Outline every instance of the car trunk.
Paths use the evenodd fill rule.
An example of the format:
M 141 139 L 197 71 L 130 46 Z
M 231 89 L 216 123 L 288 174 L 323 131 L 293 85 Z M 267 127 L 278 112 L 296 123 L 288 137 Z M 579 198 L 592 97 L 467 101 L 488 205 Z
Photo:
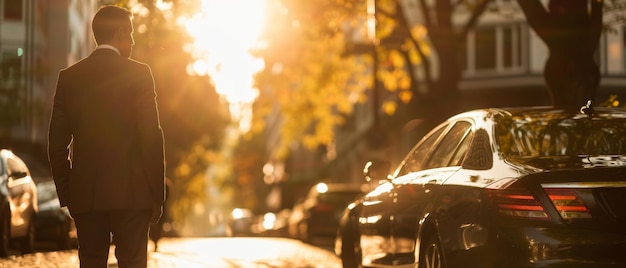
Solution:
M 546 221 L 580 227 L 595 229 L 613 230 L 617 229 L 624 233 L 626 222 L 626 167 L 612 167 L 610 168 L 594 168 L 567 170 L 553 170 L 525 176 L 504 190 L 490 190 L 491 199 L 500 213 L 518 218 Z

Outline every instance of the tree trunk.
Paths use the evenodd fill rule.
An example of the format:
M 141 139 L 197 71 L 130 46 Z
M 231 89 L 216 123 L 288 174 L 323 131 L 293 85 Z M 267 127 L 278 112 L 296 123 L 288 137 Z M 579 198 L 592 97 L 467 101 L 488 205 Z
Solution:
M 547 46 L 550 53 L 544 68 L 544 80 L 553 105 L 559 107 L 579 107 L 583 105 L 589 100 L 594 100 L 600 81 L 600 72 L 594 57 L 599 41 L 602 24 L 602 1 L 592 0 L 550 0 L 547 11 L 539 0 L 517 0 L 524 12 L 530 25 Z

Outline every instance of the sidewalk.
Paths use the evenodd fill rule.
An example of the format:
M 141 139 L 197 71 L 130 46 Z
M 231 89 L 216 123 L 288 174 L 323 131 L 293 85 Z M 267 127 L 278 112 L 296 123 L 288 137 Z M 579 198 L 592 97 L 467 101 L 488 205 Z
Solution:
M 330 251 L 309 245 L 296 240 L 281 238 L 165 238 L 159 242 L 159 252 L 153 252 L 153 247 L 150 243 L 148 268 L 194 268 L 198 267 L 217 268 L 341 268 L 340 260 Z M 21 256 L 11 256 L 5 259 L 0 259 L 0 268 L 79 268 L 79 263 L 76 249 L 67 251 L 35 253 Z M 111 247 L 108 268 L 118 267 L 114 254 L 114 247 Z

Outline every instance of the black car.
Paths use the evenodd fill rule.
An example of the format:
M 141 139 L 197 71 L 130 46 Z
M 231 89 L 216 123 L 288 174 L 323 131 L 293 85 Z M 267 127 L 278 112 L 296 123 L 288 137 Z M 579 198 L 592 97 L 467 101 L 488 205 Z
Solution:
M 341 183 L 318 183 L 310 188 L 309 192 L 304 199 L 293 207 L 288 222 L 288 231 L 291 238 L 299 239 L 306 242 L 312 242 L 316 240 L 328 238 L 332 239 L 336 236 L 342 212 L 345 206 L 357 198 L 364 195 L 363 186 L 359 184 Z
M 50 241 L 55 243 L 57 249 L 68 249 L 77 247 L 77 234 L 74 221 L 66 207 L 61 207 L 53 180 L 47 180 L 37 183 L 38 195 L 38 203 L 39 211 L 36 218 L 36 236 L 38 241 Z
M 335 245 L 335 251 L 341 257 L 344 267 L 620 267 L 626 267 L 626 110 L 602 108 L 574 110 L 549 108 L 541 108 L 480 109 L 456 115 L 432 130 L 417 143 L 386 182 L 350 205 L 344 212 Z
M 30 253 L 34 251 L 35 235 L 35 218 L 38 210 L 37 201 L 37 189 L 34 181 L 31 176 L 29 168 L 23 160 L 11 150 L 7 149 L 0 149 L 0 257 L 7 257 L 12 246 L 18 246 L 22 253 Z

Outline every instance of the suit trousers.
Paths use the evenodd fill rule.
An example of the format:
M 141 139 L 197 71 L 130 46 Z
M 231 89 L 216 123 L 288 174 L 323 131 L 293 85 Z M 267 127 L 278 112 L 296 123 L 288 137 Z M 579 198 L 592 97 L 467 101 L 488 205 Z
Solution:
M 115 254 L 120 268 L 147 268 L 147 252 L 148 236 L 151 214 L 151 210 L 147 210 L 124 210 L 96 211 L 85 213 L 80 213 L 72 214 L 75 221 L 77 231 L 79 248 L 78 250 L 80 265 L 81 268 L 106 268 L 107 267 L 110 246 L 112 242 L 115 247 Z

